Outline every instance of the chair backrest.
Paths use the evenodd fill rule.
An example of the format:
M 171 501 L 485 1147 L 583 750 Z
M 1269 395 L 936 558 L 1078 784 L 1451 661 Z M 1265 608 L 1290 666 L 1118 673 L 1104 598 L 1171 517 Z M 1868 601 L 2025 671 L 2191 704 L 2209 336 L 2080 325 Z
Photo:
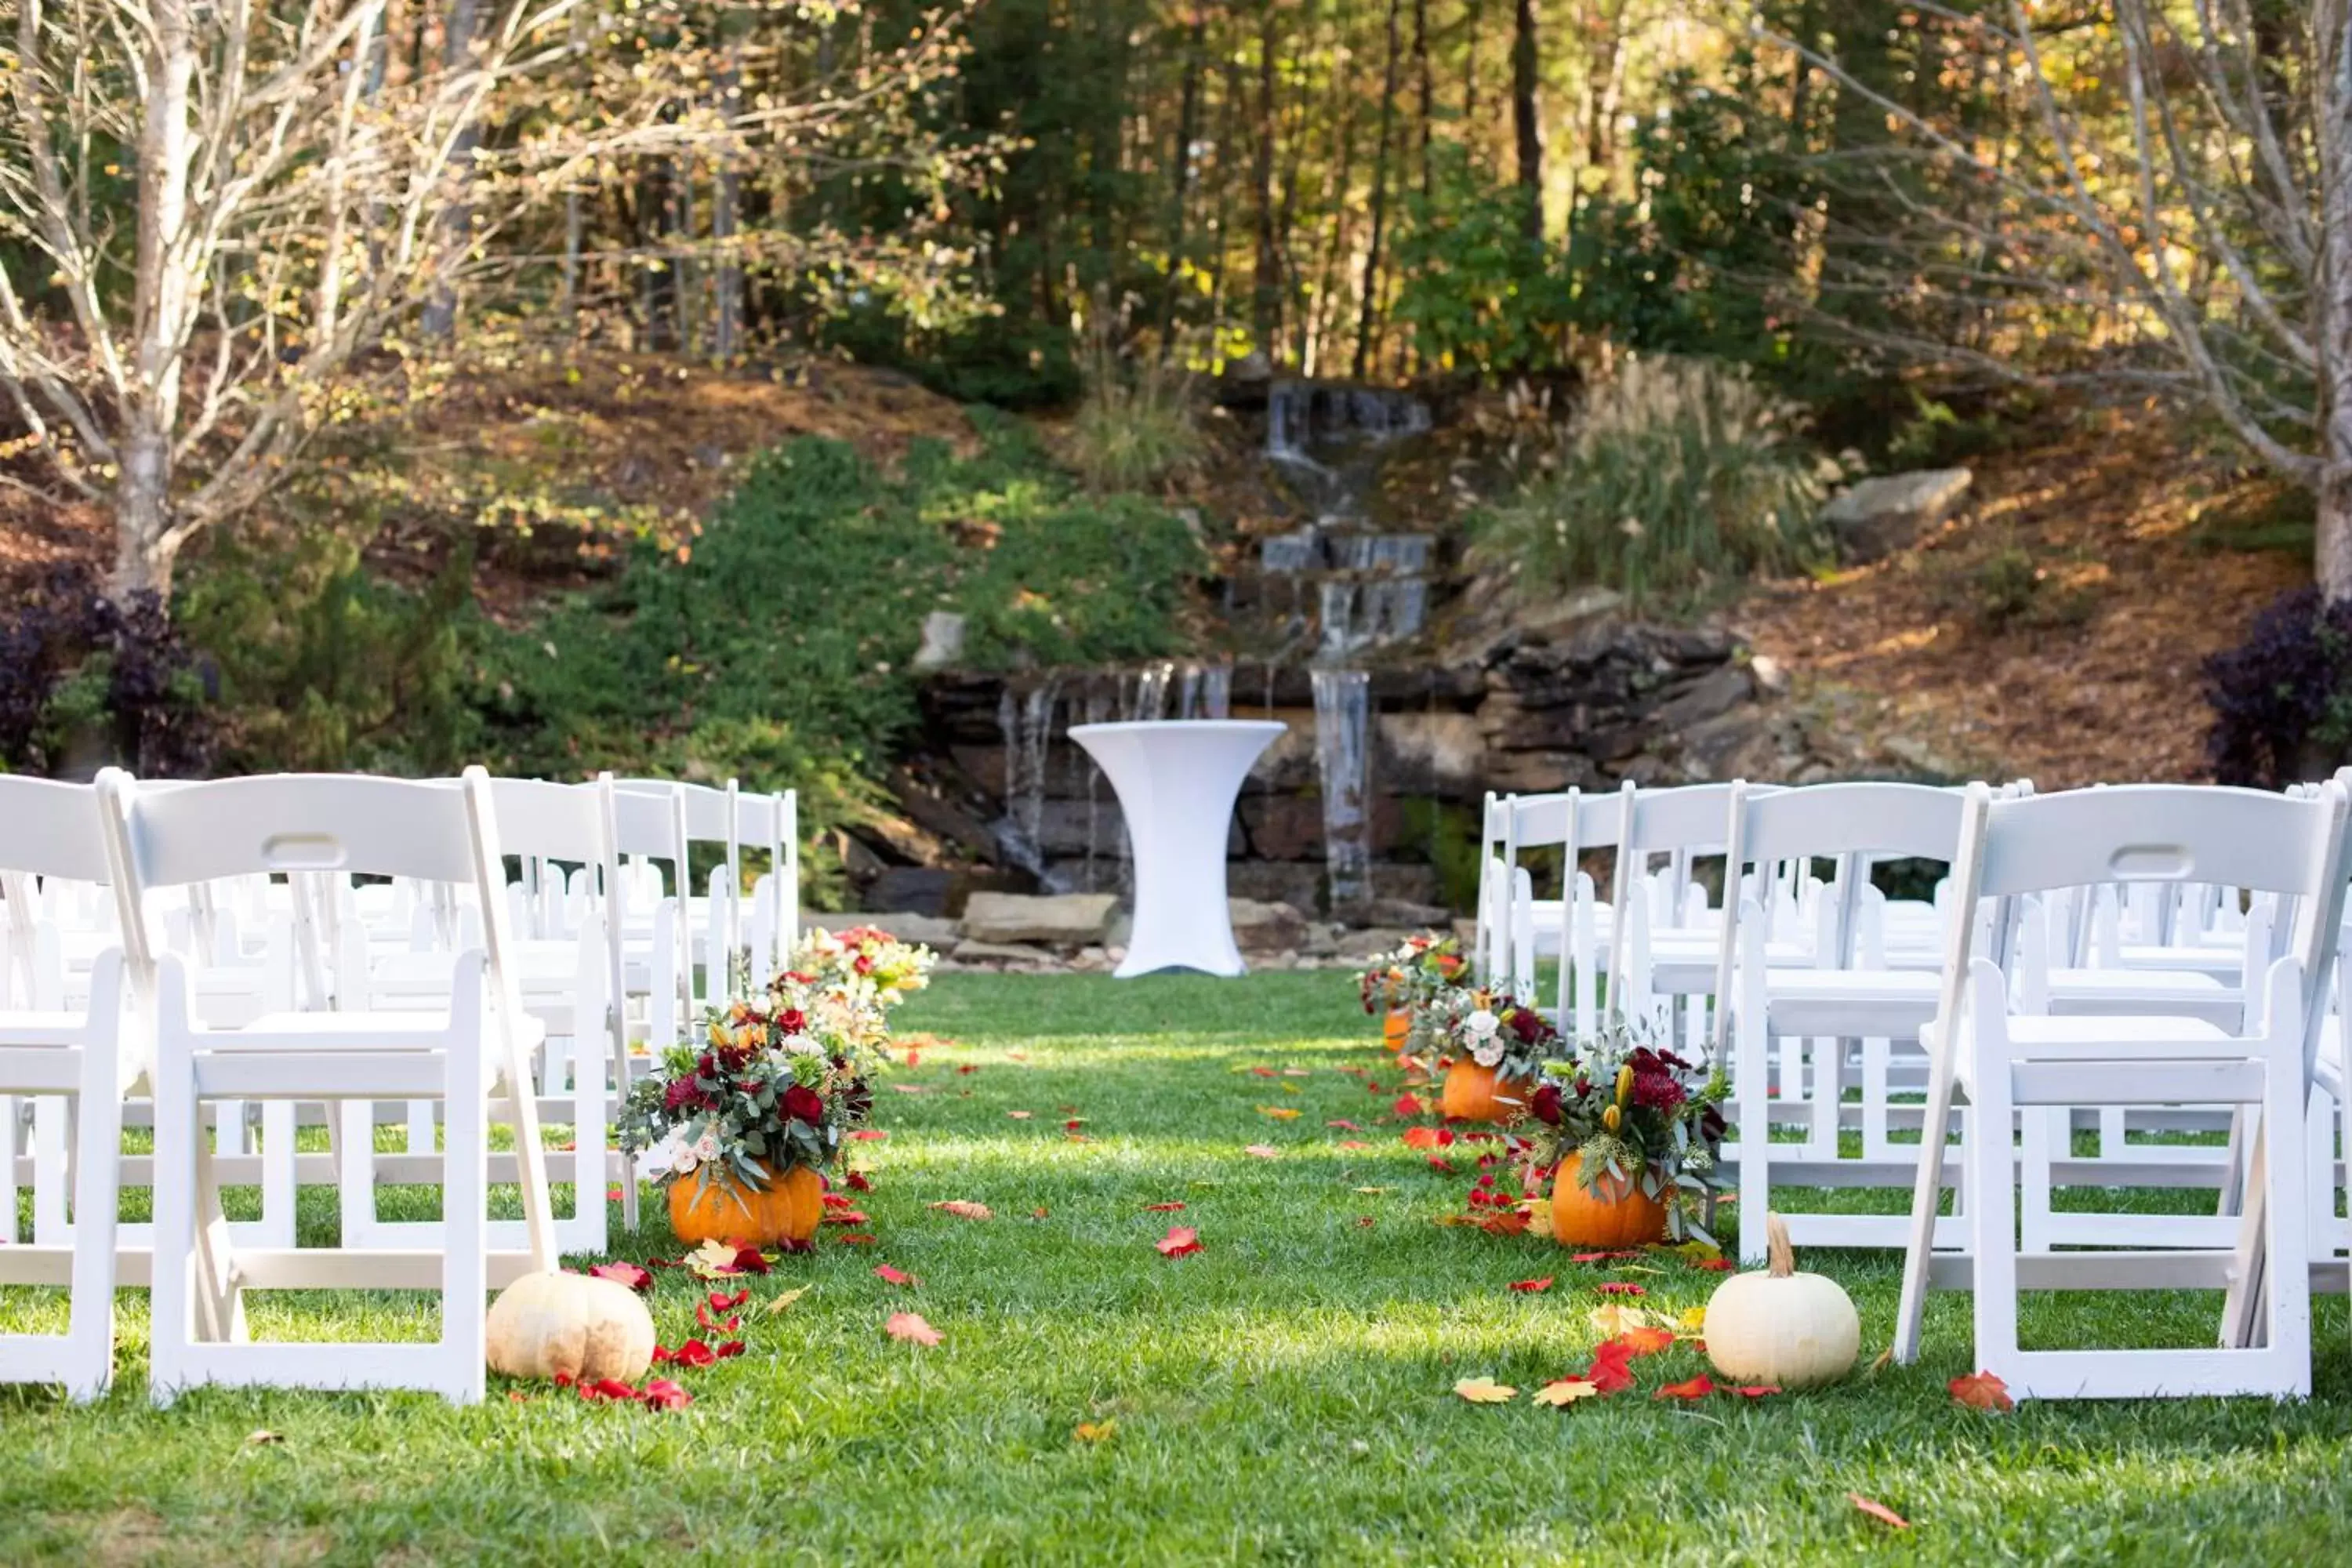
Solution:
M 573 784 L 500 777 L 489 779 L 489 795 L 497 822 L 500 845 L 505 855 L 579 864 L 607 871 L 617 852 L 614 792 L 610 774 L 600 774 L 593 782 Z
M 1957 1017 L 1976 923 L 1969 916 L 1982 898 L 2015 899 L 2061 889 L 2109 884 L 2209 882 L 2270 893 L 2292 901 L 2292 933 L 2284 951 L 2299 963 L 2305 1000 L 2306 1063 L 2315 1048 L 2326 1009 L 2314 1005 L 2332 957 L 2344 907 L 2346 790 L 2332 779 L 2304 798 L 2221 786 L 2144 784 L 1997 798 L 1983 784 L 1969 785 L 1939 1006 L 1947 1040 Z M 1991 957 L 2000 958 L 2008 940 L 2004 931 Z
M 736 781 L 730 778 L 723 787 L 670 781 L 642 779 L 614 779 L 615 789 L 623 795 L 660 795 L 675 793 L 682 803 L 685 837 L 691 842 L 734 844 L 740 841 L 736 803 L 738 795 Z
M 1822 784 L 1797 789 L 1761 790 L 1735 780 L 1736 807 L 1728 813 L 1730 837 L 1727 855 L 1739 864 L 1766 864 L 1796 858 L 1833 858 L 1850 855 L 1933 859 L 1949 863 L 1957 858 L 1964 805 L 1962 793 L 1927 785 L 1899 783 Z
M 93 786 L 12 774 L 0 774 L 0 870 L 103 885 L 111 879 L 97 795 Z
M 418 781 L 350 775 L 280 774 L 214 781 L 163 790 L 144 790 L 127 773 L 108 768 L 96 780 L 125 942 L 141 984 L 151 980 L 158 947 L 148 927 L 142 899 L 150 889 L 186 886 L 258 872 L 361 874 L 471 886 L 482 910 L 490 971 L 503 984 L 509 981 L 500 848 L 487 773 L 474 766 L 457 781 Z
M 669 784 L 649 787 L 642 781 L 628 783 L 615 780 L 614 832 L 617 853 L 671 862 L 678 867 L 681 896 L 684 892 L 686 847 L 688 840 L 684 800 L 679 786 Z

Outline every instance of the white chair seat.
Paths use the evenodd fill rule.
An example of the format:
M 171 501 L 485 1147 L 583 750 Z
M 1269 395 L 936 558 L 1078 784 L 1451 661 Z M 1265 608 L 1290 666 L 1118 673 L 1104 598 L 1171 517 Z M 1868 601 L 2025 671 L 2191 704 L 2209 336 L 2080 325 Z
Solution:
M 1775 1035 L 1853 1038 L 1908 1038 L 1936 1014 L 1939 976 L 1921 970 L 1853 970 L 1770 969 L 1767 974 L 1767 1005 L 1770 1029 Z
M 2049 1001 L 2053 1013 L 2140 1016 L 2158 1013 L 2175 1014 L 2205 1021 L 2224 1031 L 2237 1027 L 2243 1013 L 2243 996 L 2233 968 L 2227 983 L 2214 974 L 2189 970 L 2076 969 L 2056 969 L 2049 973 Z
M 273 1041 L 298 1041 L 305 1049 L 321 1044 L 325 1049 L 383 1050 L 430 1049 L 448 1035 L 452 1026 L 448 1012 L 414 1011 L 349 1013 L 283 1013 L 266 1016 L 235 1032 L 217 1032 L 204 1037 L 203 1050 L 228 1053 L 242 1049 L 270 1048 Z M 538 1020 L 525 1016 L 515 1021 L 524 1049 L 535 1047 L 545 1036 Z

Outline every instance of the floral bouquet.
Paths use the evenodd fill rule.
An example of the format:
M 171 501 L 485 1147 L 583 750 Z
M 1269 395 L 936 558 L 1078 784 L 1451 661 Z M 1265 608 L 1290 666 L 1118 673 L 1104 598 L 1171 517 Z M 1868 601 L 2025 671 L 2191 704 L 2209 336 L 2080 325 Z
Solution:
M 877 927 L 861 926 L 836 933 L 819 928 L 808 931 L 793 952 L 791 973 L 869 998 L 885 1009 L 926 985 L 937 955 L 926 945 L 903 942 Z
M 1560 1035 L 1540 1012 L 1505 994 L 1456 988 L 1443 992 L 1415 1009 L 1409 1037 L 1416 1052 L 1435 1054 L 1447 1070 L 1440 1108 L 1447 1118 L 1489 1121 L 1511 1121 L 1526 1111 L 1547 1063 L 1560 1055 Z
M 1384 1042 L 1392 1052 L 1404 1049 L 1412 1016 L 1425 1005 L 1460 987 L 1470 971 L 1456 937 L 1424 931 L 1409 939 L 1393 951 L 1379 955 L 1358 977 L 1360 998 L 1366 1014 L 1384 1016 Z
M 662 1056 L 656 1072 L 632 1086 L 619 1115 L 620 1145 L 627 1155 L 652 1150 L 669 1194 L 672 1226 L 684 1240 L 725 1239 L 804 1247 L 814 1235 L 822 1212 L 823 1170 L 837 1158 L 847 1131 L 866 1122 L 872 1107 L 871 1075 L 881 1059 L 879 1006 L 798 973 L 777 980 L 764 1006 L 739 1003 L 709 1016 L 705 1040 L 675 1045 Z
M 1597 1037 L 1579 1044 L 1570 1060 L 1548 1062 L 1528 1102 L 1530 1112 L 1546 1129 L 1536 1152 L 1538 1163 L 1558 1165 L 1553 1213 L 1555 1234 L 1565 1243 L 1596 1239 L 1569 1233 L 1563 1219 L 1598 1205 L 1633 1210 L 1613 1223 L 1681 1231 L 1679 1207 L 1671 1201 L 1677 1188 L 1711 1193 L 1717 1150 L 1729 1127 L 1720 1110 L 1728 1094 L 1728 1082 L 1720 1069 L 1705 1069 L 1671 1052 L 1649 1047 L 1622 1018 L 1612 1017 Z M 1622 1236 L 1598 1238 L 1622 1246 Z

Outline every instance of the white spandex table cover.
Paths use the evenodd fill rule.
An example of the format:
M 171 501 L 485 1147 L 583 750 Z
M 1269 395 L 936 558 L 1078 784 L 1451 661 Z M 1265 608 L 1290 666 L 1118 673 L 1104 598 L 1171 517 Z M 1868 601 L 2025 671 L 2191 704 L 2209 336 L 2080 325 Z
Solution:
M 1277 721 L 1179 721 L 1077 725 L 1067 732 L 1095 758 L 1118 796 L 1132 850 L 1136 904 L 1132 932 L 1117 977 L 1130 977 L 1166 968 L 1183 967 L 1230 977 L 1245 972 L 1231 927 L 1226 894 L 1226 839 L 1240 785 L 1258 756 L 1288 726 Z

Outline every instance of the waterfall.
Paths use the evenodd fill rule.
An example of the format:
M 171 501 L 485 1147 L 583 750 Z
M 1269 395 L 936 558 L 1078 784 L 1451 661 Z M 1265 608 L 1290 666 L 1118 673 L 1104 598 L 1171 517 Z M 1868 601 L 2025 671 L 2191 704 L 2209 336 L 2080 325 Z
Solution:
M 1201 675 L 1201 666 L 1188 663 L 1183 669 L 1181 677 L 1181 695 L 1177 709 L 1177 718 L 1189 721 L 1196 717 Z
M 1045 797 L 1055 708 L 1056 682 L 1050 678 L 1017 700 L 1009 687 L 1000 698 L 998 720 L 1004 745 L 1004 817 L 993 826 L 994 835 L 1007 862 L 1031 873 L 1048 892 L 1065 891 L 1064 879 L 1049 872 L 1041 846 Z
M 1229 662 L 1208 666 L 1202 673 L 1202 716 L 1210 720 L 1223 721 L 1230 718 L 1233 667 Z
M 1310 674 L 1316 717 L 1318 759 L 1322 788 L 1329 903 L 1333 913 L 1364 905 L 1370 899 L 1370 845 L 1369 753 L 1369 676 L 1365 671 L 1317 668 Z

